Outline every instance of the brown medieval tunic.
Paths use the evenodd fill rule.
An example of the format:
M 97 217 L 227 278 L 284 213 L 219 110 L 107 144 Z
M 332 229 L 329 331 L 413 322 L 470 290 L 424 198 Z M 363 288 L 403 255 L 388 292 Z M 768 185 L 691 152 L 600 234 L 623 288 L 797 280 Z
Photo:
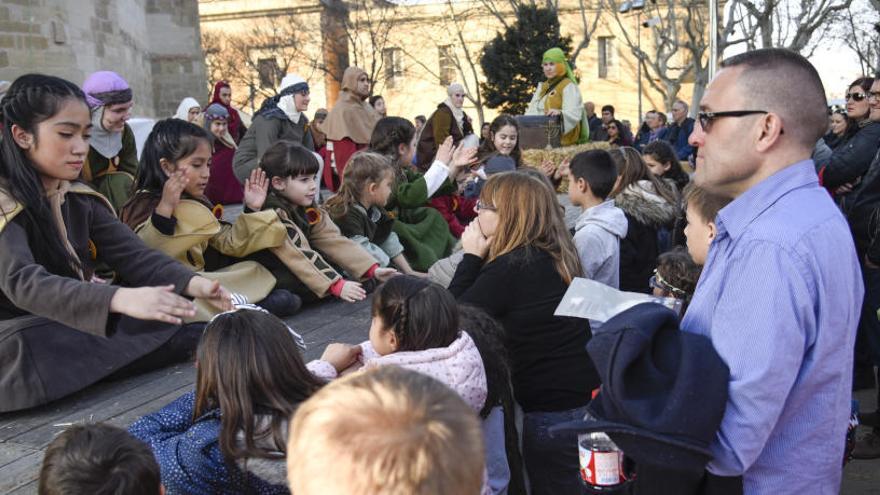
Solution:
M 0 356 L 0 413 L 40 405 L 80 390 L 160 347 L 179 331 L 180 327 L 164 323 L 138 320 L 110 312 L 110 302 L 119 286 L 92 282 L 49 272 L 47 260 L 37 258 L 27 232 L 32 218 L 19 205 L 12 209 L 4 207 L 0 213 Z M 177 293 L 182 293 L 194 273 L 169 257 L 149 248 L 127 227 L 118 221 L 104 200 L 80 185 L 67 194 L 61 210 L 70 243 L 83 265 L 84 279 L 89 280 L 97 263 L 104 263 L 113 269 L 123 284 L 133 286 L 156 286 L 173 284 Z

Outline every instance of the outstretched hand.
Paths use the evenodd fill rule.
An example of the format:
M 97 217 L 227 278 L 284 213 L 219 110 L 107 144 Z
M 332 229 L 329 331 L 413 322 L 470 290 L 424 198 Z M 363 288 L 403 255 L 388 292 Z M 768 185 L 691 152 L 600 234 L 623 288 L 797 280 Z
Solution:
M 110 311 L 128 316 L 136 319 L 158 321 L 176 325 L 182 324 L 184 318 L 193 317 L 196 313 L 195 305 L 190 301 L 174 292 L 174 285 L 132 288 L 118 288 L 110 301 Z
M 360 301 L 366 298 L 366 292 L 360 283 L 352 281 L 346 281 L 343 286 L 339 296 L 343 301 L 350 302 L 355 302 Z
M 219 281 L 212 280 L 199 276 L 194 276 L 189 282 L 184 292 L 191 297 L 204 300 L 221 311 L 228 311 L 233 309 L 232 298 L 227 289 L 220 285 Z
M 397 275 L 399 275 L 398 271 L 392 268 L 377 268 L 374 272 L 373 276 L 380 282 L 385 282 Z
M 267 196 L 269 181 L 265 172 L 262 169 L 258 168 L 252 171 L 249 177 L 245 180 L 244 187 L 244 203 L 250 210 L 257 211 L 261 210 Z
M 440 145 L 435 156 L 435 161 L 441 161 L 444 165 L 451 166 L 453 157 L 453 140 L 452 136 L 448 136 Z

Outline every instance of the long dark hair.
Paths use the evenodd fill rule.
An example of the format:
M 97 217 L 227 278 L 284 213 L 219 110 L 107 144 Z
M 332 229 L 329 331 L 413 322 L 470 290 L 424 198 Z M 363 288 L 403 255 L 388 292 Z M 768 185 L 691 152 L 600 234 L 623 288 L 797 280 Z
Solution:
M 168 176 L 160 165 L 161 158 L 170 163 L 174 163 L 189 156 L 195 152 L 202 141 L 212 145 L 212 137 L 203 127 L 175 118 L 167 118 L 156 123 L 145 142 L 141 157 L 133 192 L 145 190 L 155 194 L 161 194 Z
M 372 309 L 372 316 L 381 318 L 383 323 L 394 332 L 399 344 L 397 352 L 416 351 L 449 346 L 459 335 L 459 318 L 457 304 L 451 293 L 442 287 L 425 279 L 409 275 L 398 275 L 383 284 L 374 295 Z
M 378 121 L 371 136 L 370 145 L 370 150 L 390 157 L 396 169 L 400 170 L 405 164 L 400 163 L 399 145 L 404 144 L 410 146 L 415 135 L 415 128 L 413 124 L 406 119 L 399 117 L 384 117 Z
M 193 420 L 219 407 L 221 424 L 218 442 L 222 453 L 227 460 L 250 458 L 280 459 L 286 451 L 287 422 L 299 404 L 307 399 L 323 385 L 307 370 L 293 337 L 284 323 L 273 315 L 257 310 L 240 310 L 219 315 L 207 325 L 197 350 L 198 366 Z M 271 421 L 258 423 L 256 415 L 268 415 Z M 263 440 L 262 445 L 257 445 L 257 440 Z M 241 431 L 244 438 L 237 437 Z
M 56 115 L 67 100 L 76 100 L 87 106 L 85 96 L 81 89 L 73 83 L 57 77 L 39 74 L 26 74 L 16 79 L 11 85 L 0 103 L 2 115 L 2 139 L 0 143 L 0 187 L 24 207 L 22 213 L 27 220 L 23 225 L 34 257 L 53 273 L 77 278 L 82 263 L 65 248 L 53 218 L 40 175 L 24 152 L 13 139 L 12 130 L 13 124 L 33 135 L 35 147 L 39 142 L 38 125 Z
M 519 126 L 515 118 L 506 114 L 501 114 L 494 119 L 490 125 L 490 136 L 481 143 L 478 152 L 478 159 L 480 163 L 484 163 L 494 156 L 499 154 L 494 145 L 494 135 L 506 126 L 511 126 L 515 128 L 517 133 L 517 142 L 516 146 L 509 156 L 513 159 L 517 168 L 521 167 L 521 152 L 519 130 Z
M 670 179 L 675 182 L 676 186 L 680 192 L 690 181 L 688 174 L 683 169 L 674 149 L 671 144 L 663 140 L 656 140 L 646 144 L 642 151 L 642 156 L 651 156 L 653 159 L 661 164 L 669 164 L 670 168 L 661 177 Z

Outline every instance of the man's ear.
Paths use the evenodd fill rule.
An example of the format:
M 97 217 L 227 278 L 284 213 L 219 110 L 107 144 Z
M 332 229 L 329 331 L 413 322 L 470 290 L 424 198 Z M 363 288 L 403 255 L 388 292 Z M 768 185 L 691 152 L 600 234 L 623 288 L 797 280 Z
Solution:
M 16 124 L 13 124 L 11 130 L 13 139 L 17 145 L 21 148 L 25 150 L 29 150 L 33 146 L 34 142 L 34 135 L 31 133 L 25 130 Z
M 576 180 L 576 184 L 577 190 L 583 193 L 586 193 L 590 191 L 590 187 L 586 180 L 583 178 L 579 178 Z

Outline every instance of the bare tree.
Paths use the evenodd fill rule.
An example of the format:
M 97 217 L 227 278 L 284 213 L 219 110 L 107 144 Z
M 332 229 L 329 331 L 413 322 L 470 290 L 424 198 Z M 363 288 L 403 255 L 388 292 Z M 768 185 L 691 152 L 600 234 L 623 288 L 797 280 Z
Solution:
M 862 74 L 871 75 L 880 72 L 880 8 L 876 8 L 872 5 L 867 5 L 857 10 L 848 9 L 847 15 L 843 16 L 842 28 L 837 33 L 838 39 L 857 56 Z M 876 0 L 878 6 L 880 6 L 880 0 Z
M 482 31 L 479 24 L 487 14 L 479 5 L 467 2 L 457 2 L 446 0 L 444 12 L 441 16 L 444 20 L 437 25 L 439 29 L 439 36 L 432 36 L 435 46 L 442 61 L 435 69 L 427 64 L 420 55 L 404 47 L 403 51 L 412 63 L 420 67 L 435 82 L 441 85 L 451 83 L 453 79 L 461 83 L 465 87 L 466 97 L 475 107 L 480 125 L 485 121 L 482 96 L 479 88 L 480 76 L 478 70 L 480 52 L 473 47 L 474 41 L 469 36 Z M 454 68 L 454 75 L 445 72 L 444 61 Z
M 241 34 L 202 30 L 202 46 L 206 56 L 206 66 L 210 81 L 225 80 L 234 86 L 250 88 L 247 94 L 233 93 L 234 102 L 241 107 L 249 107 L 254 110 L 258 101 L 277 94 L 277 85 L 287 72 L 297 72 L 307 80 L 320 68 L 314 57 L 307 56 L 311 40 L 301 22 L 292 16 L 265 17 L 254 22 Z
M 744 33 L 749 49 L 776 47 L 784 47 L 806 55 L 812 54 L 817 46 L 817 41 L 828 35 L 832 27 L 848 10 L 853 0 L 737 0 L 737 9 L 732 9 L 732 15 L 737 17 L 739 30 Z M 880 3 L 880 0 L 871 1 Z
M 349 14 L 343 18 L 343 25 L 349 48 L 349 58 L 352 64 L 365 70 L 372 82 L 371 93 L 379 93 L 386 80 L 385 74 L 386 50 L 401 49 L 394 45 L 392 34 L 397 26 L 400 18 L 403 13 L 396 4 L 385 0 L 352 0 L 345 3 Z

